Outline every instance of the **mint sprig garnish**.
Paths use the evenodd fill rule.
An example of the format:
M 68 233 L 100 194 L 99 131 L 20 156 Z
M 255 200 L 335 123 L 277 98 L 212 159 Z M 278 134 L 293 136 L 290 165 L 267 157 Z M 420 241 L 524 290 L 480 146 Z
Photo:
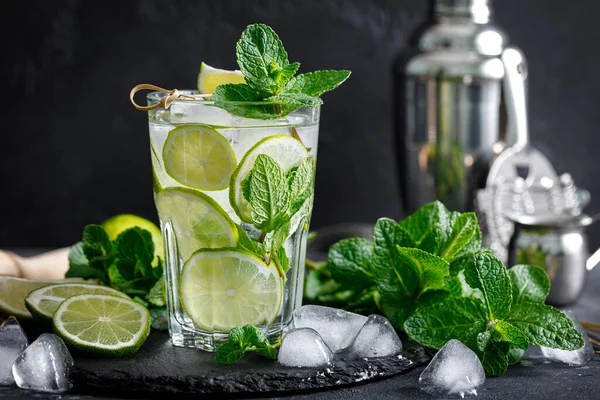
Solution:
M 282 247 L 284 243 L 297 228 L 302 218 L 310 214 L 314 177 L 314 162 L 311 157 L 307 157 L 296 167 L 285 173 L 279 164 L 269 156 L 264 154 L 258 154 L 252 168 L 241 183 L 243 196 L 250 204 L 251 216 L 254 227 L 261 230 L 261 235 L 256 245 L 245 233 L 241 235 L 240 246 L 249 250 L 254 249 L 254 252 L 262 256 L 267 264 L 272 260 L 278 268 L 283 279 L 286 279 L 285 273 L 289 267 L 289 261 Z
M 212 96 L 216 106 L 222 108 L 235 115 L 257 119 L 272 119 L 282 117 L 302 107 L 315 107 L 321 105 L 322 101 L 319 96 L 337 87 L 349 77 L 350 71 L 345 70 L 335 71 L 319 71 L 296 75 L 300 66 L 298 62 L 290 63 L 285 49 L 277 34 L 269 26 L 262 24 L 253 24 L 246 28 L 236 46 L 237 62 L 246 82 L 245 84 L 227 84 L 218 86 Z M 258 104 L 240 104 L 235 102 L 258 102 Z
M 165 307 L 165 292 L 163 274 L 162 261 L 159 256 L 154 259 L 154 245 L 151 234 L 146 230 L 135 226 L 120 233 L 116 240 L 111 241 L 105 229 L 99 225 L 87 225 L 84 230 L 82 240 L 70 248 L 69 261 L 70 267 L 65 277 L 79 277 L 87 279 L 98 279 L 104 284 L 126 293 L 145 306 Z
M 458 339 L 477 353 L 488 375 L 503 375 L 510 364 L 517 362 L 530 344 L 568 350 L 579 349 L 584 343 L 582 337 L 565 314 L 544 303 L 550 287 L 549 279 L 543 269 L 527 265 L 518 265 L 509 270 L 487 249 L 481 248 L 481 235 L 475 214 L 450 212 L 439 201 L 426 205 L 399 223 L 387 218 L 378 219 L 374 229 L 372 242 L 357 238 L 345 239 L 331 246 L 326 264 L 308 274 L 305 293 L 309 301 L 344 308 L 352 311 L 383 312 L 398 330 L 404 330 L 411 339 L 427 347 L 439 349 L 450 339 Z
M 262 332 L 252 325 L 246 325 L 244 326 L 231 329 L 228 336 L 228 340 L 222 344 L 218 348 L 216 352 L 216 361 L 221 364 L 233 364 L 242 358 L 247 351 L 256 352 L 275 360 L 277 352 L 276 348 L 272 346 Z

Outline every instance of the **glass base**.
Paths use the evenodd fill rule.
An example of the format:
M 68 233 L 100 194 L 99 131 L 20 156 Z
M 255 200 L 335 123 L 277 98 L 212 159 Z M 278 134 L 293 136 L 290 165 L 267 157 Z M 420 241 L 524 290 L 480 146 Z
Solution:
M 209 333 L 200 331 L 196 329 L 190 329 L 180 324 L 175 320 L 171 320 L 170 327 L 170 335 L 173 346 L 198 349 L 214 353 L 220 344 L 228 340 L 228 334 L 222 333 Z M 280 325 L 270 325 L 267 330 L 261 329 L 269 341 L 274 345 L 278 345 L 284 332 L 288 328 Z

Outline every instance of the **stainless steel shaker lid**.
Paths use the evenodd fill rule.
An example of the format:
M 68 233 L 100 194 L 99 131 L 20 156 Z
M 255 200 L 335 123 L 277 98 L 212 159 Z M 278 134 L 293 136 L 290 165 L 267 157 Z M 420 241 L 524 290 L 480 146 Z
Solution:
M 572 228 L 590 226 L 597 218 L 582 214 L 574 216 L 569 214 L 558 214 L 550 213 L 526 215 L 522 214 L 506 213 L 505 216 L 510 220 L 516 223 L 527 227 L 536 228 Z

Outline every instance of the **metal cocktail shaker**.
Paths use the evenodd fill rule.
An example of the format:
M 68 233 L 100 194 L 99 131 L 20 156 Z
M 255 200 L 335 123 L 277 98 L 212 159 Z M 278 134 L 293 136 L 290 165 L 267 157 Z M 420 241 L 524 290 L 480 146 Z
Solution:
M 420 35 L 417 54 L 398 63 L 396 67 L 400 84 L 397 110 L 399 131 L 397 139 L 404 210 L 409 214 L 425 203 L 438 199 L 451 210 L 462 211 L 473 210 L 475 190 L 484 187 L 491 162 L 505 148 L 513 144 L 515 139 L 506 135 L 501 104 L 504 67 L 500 57 L 507 44 L 506 35 L 491 23 L 490 0 L 436 0 L 434 4 L 435 22 Z

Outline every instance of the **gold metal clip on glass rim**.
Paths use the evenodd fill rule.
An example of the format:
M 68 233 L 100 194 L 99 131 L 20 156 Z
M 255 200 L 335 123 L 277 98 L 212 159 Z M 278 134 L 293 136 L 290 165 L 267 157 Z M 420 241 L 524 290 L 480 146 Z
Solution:
M 168 90 L 151 84 L 146 84 L 145 83 L 136 85 L 130 92 L 130 96 L 129 97 L 131 102 L 136 109 L 142 111 L 148 111 L 160 107 L 165 109 L 169 108 L 173 101 L 179 98 L 184 98 L 193 100 L 211 96 L 211 94 L 197 94 L 195 95 L 183 94 L 177 89 Z M 149 90 L 167 93 L 167 95 L 161 98 L 158 103 L 147 106 L 141 106 L 134 101 L 134 97 L 136 93 L 143 90 Z

